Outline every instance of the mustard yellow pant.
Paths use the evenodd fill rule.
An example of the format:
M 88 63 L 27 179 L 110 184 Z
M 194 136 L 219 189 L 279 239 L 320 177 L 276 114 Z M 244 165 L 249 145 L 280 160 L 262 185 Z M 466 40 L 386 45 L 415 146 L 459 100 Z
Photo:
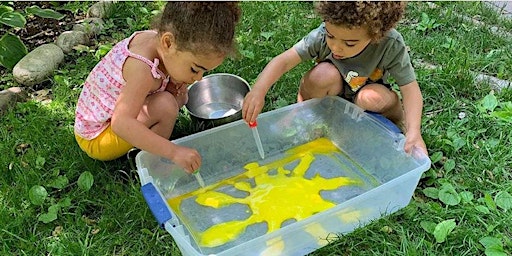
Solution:
M 75 138 L 78 144 L 83 151 L 91 158 L 103 161 L 107 161 L 116 159 L 126 154 L 133 146 L 121 138 L 112 131 L 111 126 L 108 126 L 99 136 L 91 140 L 86 139 L 81 137 L 75 133 Z

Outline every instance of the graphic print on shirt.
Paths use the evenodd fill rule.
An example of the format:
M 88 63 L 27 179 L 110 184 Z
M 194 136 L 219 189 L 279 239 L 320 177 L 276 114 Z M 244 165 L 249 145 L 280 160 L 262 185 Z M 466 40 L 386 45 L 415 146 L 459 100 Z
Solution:
M 345 77 L 345 80 L 350 87 L 353 92 L 355 92 L 360 88 L 367 83 L 368 79 L 369 79 L 373 82 L 377 81 L 383 77 L 383 71 L 377 68 L 369 75 L 371 76 L 367 77 L 361 76 L 358 75 L 360 74 L 355 71 L 349 71 Z

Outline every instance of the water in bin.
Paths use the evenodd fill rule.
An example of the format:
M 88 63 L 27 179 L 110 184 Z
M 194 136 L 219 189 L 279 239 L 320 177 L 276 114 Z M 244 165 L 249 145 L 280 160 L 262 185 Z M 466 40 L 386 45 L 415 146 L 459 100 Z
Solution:
M 169 160 L 161 157 L 160 161 L 165 164 L 165 165 L 160 168 L 166 173 L 164 175 L 160 176 L 160 179 L 164 179 L 165 181 L 166 191 L 172 191 L 181 177 L 189 175 L 185 170 L 176 164 Z M 203 179 L 198 169 L 193 173 L 192 173 L 198 182 L 201 187 L 205 187 L 205 184 Z
M 175 164 L 169 161 L 170 162 L 170 166 L 168 170 L 169 170 L 168 175 L 166 178 L 169 182 L 168 185 L 169 183 L 168 191 L 172 191 L 180 178 L 187 175 L 187 174 L 182 168 Z

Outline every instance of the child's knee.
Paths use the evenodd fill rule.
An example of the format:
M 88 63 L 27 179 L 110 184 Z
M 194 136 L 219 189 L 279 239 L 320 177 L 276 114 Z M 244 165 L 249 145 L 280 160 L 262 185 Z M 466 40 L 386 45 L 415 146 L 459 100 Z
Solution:
M 154 105 L 160 114 L 161 117 L 166 119 L 169 118 L 173 118 L 173 119 L 177 118 L 179 111 L 179 105 L 175 96 L 170 93 L 166 91 L 157 94 L 155 99 Z
M 377 90 L 361 90 L 356 97 L 355 103 L 364 109 L 376 112 L 381 112 L 385 111 L 391 107 L 398 100 L 393 97 L 392 92 L 387 93 L 383 93 Z
M 313 86 L 317 88 L 329 89 L 331 87 L 337 85 L 341 85 L 341 75 L 338 70 L 333 64 L 326 62 L 322 62 L 318 64 L 304 75 L 303 84 L 308 87 Z

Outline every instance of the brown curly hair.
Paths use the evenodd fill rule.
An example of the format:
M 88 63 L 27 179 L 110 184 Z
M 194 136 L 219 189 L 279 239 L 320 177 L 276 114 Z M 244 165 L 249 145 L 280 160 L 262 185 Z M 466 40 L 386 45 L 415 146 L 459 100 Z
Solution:
M 324 21 L 331 23 L 338 26 L 342 26 L 350 29 L 358 27 L 363 27 L 367 29 L 369 35 L 373 42 L 380 40 L 389 30 L 396 26 L 405 11 L 407 2 L 387 1 L 346 1 L 340 2 L 320 1 L 315 3 L 315 9 Z
M 156 17 L 152 27 L 160 33 L 170 32 L 173 34 L 176 41 L 177 48 L 182 51 L 189 51 L 195 54 L 199 54 L 218 53 L 224 55 L 232 55 L 236 50 L 234 36 L 236 27 L 241 15 L 241 10 L 237 2 L 222 2 L 218 1 L 204 2 L 195 1 L 187 2 L 169 1 L 166 5 L 164 11 Z

